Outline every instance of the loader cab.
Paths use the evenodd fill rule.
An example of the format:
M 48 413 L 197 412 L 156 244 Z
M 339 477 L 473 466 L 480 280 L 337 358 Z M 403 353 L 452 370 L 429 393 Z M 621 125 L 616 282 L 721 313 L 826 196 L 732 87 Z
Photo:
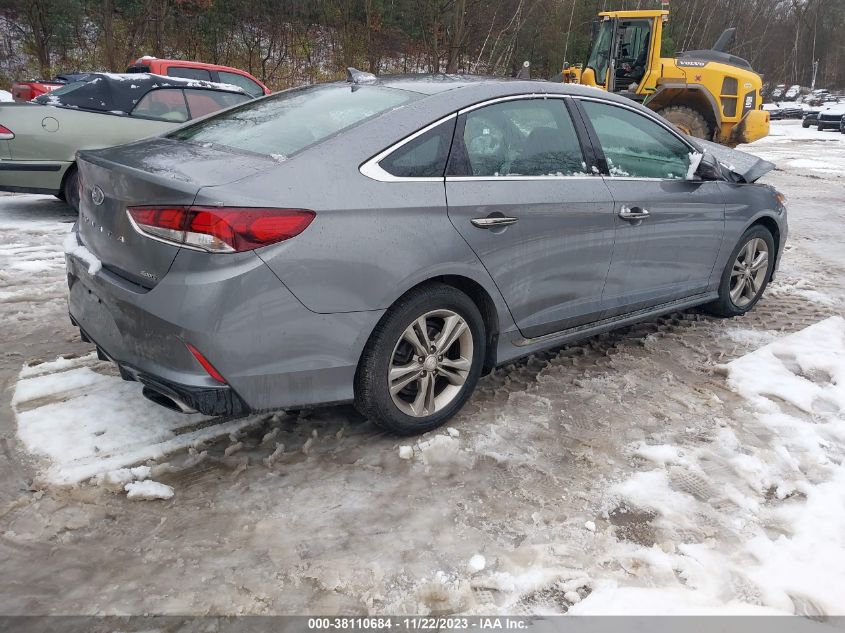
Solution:
M 582 77 L 582 83 L 594 85 L 612 92 L 622 92 L 633 97 L 644 96 L 653 86 L 646 90 L 646 84 L 653 84 L 652 69 L 660 54 L 660 32 L 662 12 L 617 12 L 600 15 L 599 19 L 594 21 L 592 42 Z

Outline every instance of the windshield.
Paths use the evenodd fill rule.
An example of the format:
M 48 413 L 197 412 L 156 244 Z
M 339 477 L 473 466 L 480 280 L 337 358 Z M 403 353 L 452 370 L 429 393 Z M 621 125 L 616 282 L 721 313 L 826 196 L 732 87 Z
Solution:
M 422 96 L 412 92 L 379 86 L 358 86 L 330 84 L 292 90 L 252 102 L 173 132 L 169 138 L 223 146 L 278 157 L 286 157 L 305 148 L 388 110 L 407 103 Z
M 604 84 L 606 80 L 606 74 L 609 62 L 613 30 L 613 24 L 611 20 L 605 20 L 601 25 L 598 33 L 593 42 L 592 47 L 585 67 L 594 69 L 597 84 Z

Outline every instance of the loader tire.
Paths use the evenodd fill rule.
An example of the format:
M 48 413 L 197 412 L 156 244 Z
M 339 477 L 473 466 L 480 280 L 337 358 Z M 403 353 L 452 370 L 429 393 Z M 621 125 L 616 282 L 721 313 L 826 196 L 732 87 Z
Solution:
M 656 111 L 662 116 L 684 132 L 690 136 L 707 140 L 712 140 L 712 132 L 708 123 L 704 116 L 692 108 L 685 106 L 669 106 Z

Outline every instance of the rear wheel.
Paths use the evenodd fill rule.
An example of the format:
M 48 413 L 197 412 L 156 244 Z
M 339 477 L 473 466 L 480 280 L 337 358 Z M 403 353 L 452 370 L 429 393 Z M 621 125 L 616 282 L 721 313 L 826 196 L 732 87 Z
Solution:
M 461 408 L 473 391 L 480 376 L 485 355 L 485 330 L 483 320 L 477 306 L 468 296 L 449 286 L 434 283 L 411 291 L 391 307 L 376 327 L 363 353 L 355 378 L 355 405 L 360 412 L 378 425 L 394 433 L 405 435 L 419 434 L 441 426 Z
M 750 310 L 760 299 L 771 277 L 775 259 L 775 251 L 774 240 L 770 231 L 762 226 L 758 225 L 750 228 L 743 234 L 731 255 L 722 276 L 719 289 L 719 299 L 704 307 L 717 316 L 729 317 L 738 316 Z
M 694 137 L 710 140 L 712 136 L 712 132 L 708 123 L 703 115 L 690 107 L 684 106 L 670 106 L 657 111 L 658 113 L 677 127 L 687 134 Z
M 62 199 L 66 201 L 69 206 L 78 211 L 79 207 L 78 173 L 76 165 L 70 167 L 65 177 L 62 190 Z

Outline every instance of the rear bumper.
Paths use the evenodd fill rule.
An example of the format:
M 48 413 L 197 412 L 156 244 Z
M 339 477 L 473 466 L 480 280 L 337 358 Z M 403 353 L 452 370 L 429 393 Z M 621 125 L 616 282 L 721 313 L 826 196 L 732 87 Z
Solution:
M 166 407 L 185 413 L 200 413 L 211 416 L 236 416 L 248 414 L 250 410 L 244 401 L 229 386 L 215 387 L 200 387 L 181 384 L 149 374 L 129 364 L 114 360 L 109 354 L 93 337 L 80 327 L 80 333 L 84 341 L 96 344 L 99 359 L 116 362 L 120 375 L 124 380 L 141 382 L 144 395 L 151 400 Z M 79 325 L 71 314 L 71 322 L 79 328 Z
M 143 289 L 105 269 L 89 275 L 88 265 L 75 255 L 67 254 L 70 318 L 102 351 L 132 378 L 155 390 L 185 402 L 189 407 L 210 415 L 231 414 L 352 401 L 355 370 L 367 338 L 384 311 L 319 314 L 305 308 L 254 252 L 215 256 L 182 249 L 176 257 L 169 272 L 150 290 Z M 211 378 L 184 345 L 193 344 L 225 379 L 225 386 Z

